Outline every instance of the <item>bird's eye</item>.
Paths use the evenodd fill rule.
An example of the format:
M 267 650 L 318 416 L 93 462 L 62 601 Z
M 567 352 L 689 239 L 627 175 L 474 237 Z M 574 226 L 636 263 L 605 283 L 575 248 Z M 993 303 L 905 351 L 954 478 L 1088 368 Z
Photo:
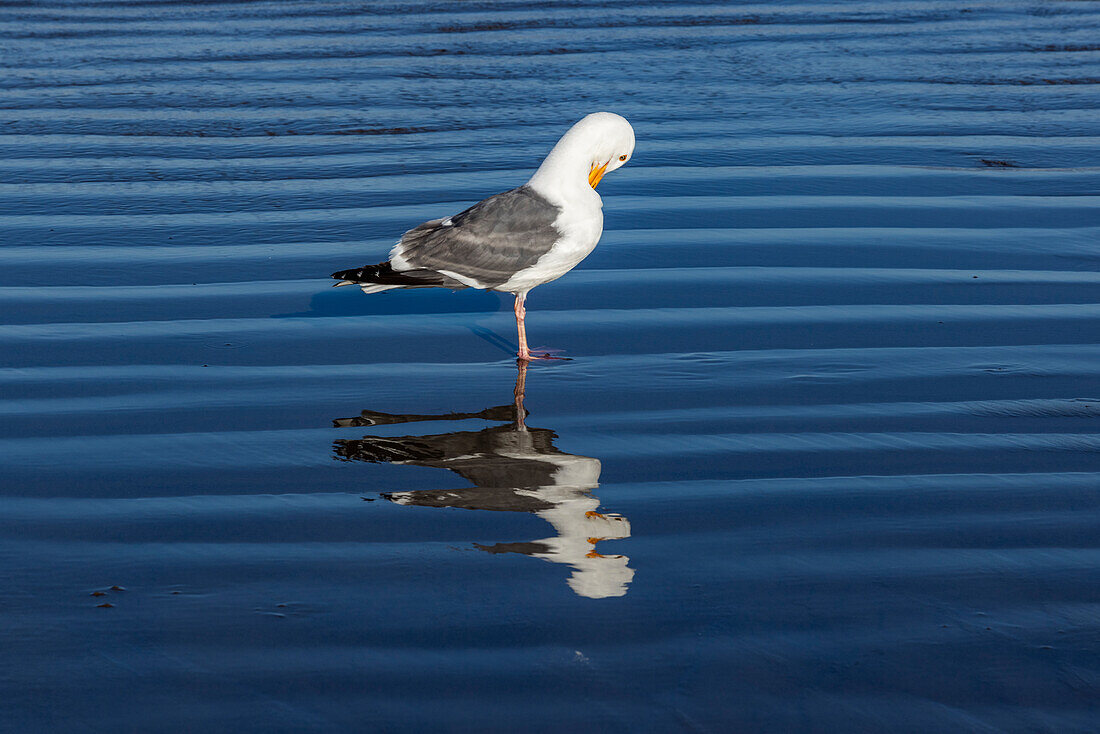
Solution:
M 619 156 L 619 161 L 624 161 L 627 159 L 627 155 L 625 154 Z

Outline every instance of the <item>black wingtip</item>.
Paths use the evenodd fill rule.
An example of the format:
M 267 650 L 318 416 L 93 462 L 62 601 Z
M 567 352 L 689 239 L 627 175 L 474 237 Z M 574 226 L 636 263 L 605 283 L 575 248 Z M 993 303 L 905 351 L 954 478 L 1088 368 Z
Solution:
M 361 267 L 360 269 L 351 269 L 332 273 L 331 278 L 339 280 L 355 280 L 357 272 L 361 277 L 363 270 Z
M 444 277 L 429 270 L 419 270 L 398 272 L 394 270 L 388 261 L 374 265 L 334 272 L 331 277 L 338 280 L 347 281 L 351 284 L 364 285 L 370 285 L 375 284 L 396 287 L 422 287 L 441 286 L 446 284 Z

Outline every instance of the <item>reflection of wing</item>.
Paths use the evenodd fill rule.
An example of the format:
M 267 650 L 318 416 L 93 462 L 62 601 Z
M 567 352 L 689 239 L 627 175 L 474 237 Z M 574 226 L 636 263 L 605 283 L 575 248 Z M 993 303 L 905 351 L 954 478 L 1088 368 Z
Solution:
M 554 476 L 560 469 L 559 464 L 548 457 L 562 453 L 551 444 L 556 435 L 547 430 L 511 431 L 501 426 L 476 432 L 462 432 L 418 437 L 412 436 L 394 438 L 368 437 L 358 440 L 339 440 L 334 443 L 335 454 L 342 459 L 372 462 L 405 463 L 451 470 L 479 487 L 527 487 L 554 484 Z
M 404 505 L 534 513 L 552 525 L 557 535 L 538 541 L 474 546 L 493 554 L 518 553 L 573 567 L 568 584 L 578 595 L 597 599 L 624 595 L 634 574 L 625 555 L 603 555 L 595 550 L 599 541 L 630 537 L 630 524 L 623 516 L 596 513 L 600 501 L 590 491 L 598 486 L 602 465 L 596 458 L 564 453 L 552 444 L 557 437 L 551 430 L 526 427 L 524 420 L 527 414 L 522 404 L 524 371 L 521 367 L 515 393 L 516 405 L 491 408 L 475 413 L 454 413 L 442 415 L 400 415 L 363 411 L 360 417 L 333 421 L 337 427 L 394 424 L 438 420 L 486 419 L 507 421 L 511 424 L 481 430 L 419 436 L 387 437 L 366 436 L 356 440 L 338 440 L 333 444 L 336 457 L 345 461 L 404 464 L 448 469 L 476 485 L 465 489 L 411 491 L 382 494 L 387 500 Z
M 333 420 L 334 427 L 364 427 L 426 421 L 453 421 L 469 419 L 479 419 L 492 421 L 509 422 L 516 422 L 516 407 L 512 405 L 505 405 L 485 409 L 476 413 L 454 413 L 434 415 L 402 414 L 390 414 L 365 410 L 358 416 L 351 418 Z
M 465 509 L 497 511 L 535 512 L 552 508 L 553 504 L 533 496 L 523 495 L 509 488 L 483 487 L 474 487 L 455 490 L 429 490 L 389 493 L 381 494 L 384 498 L 397 504 L 430 507 L 447 507 Z

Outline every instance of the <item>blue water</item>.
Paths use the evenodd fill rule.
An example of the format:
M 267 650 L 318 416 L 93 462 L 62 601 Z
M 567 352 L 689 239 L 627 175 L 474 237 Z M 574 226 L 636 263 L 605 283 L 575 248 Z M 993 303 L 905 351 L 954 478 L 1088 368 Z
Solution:
M 1100 2 L 568 2 L 219 2 L 46 0 L 0 4 L 0 630 L 0 732 L 141 732 L 1099 732 L 1100 715 Z M 637 130 L 636 157 L 601 183 L 607 225 L 600 247 L 575 271 L 529 296 L 529 341 L 572 357 L 517 370 L 511 302 L 496 293 L 409 291 L 374 296 L 329 287 L 331 271 L 381 261 L 401 231 L 523 182 L 569 124 L 596 109 L 624 114 Z

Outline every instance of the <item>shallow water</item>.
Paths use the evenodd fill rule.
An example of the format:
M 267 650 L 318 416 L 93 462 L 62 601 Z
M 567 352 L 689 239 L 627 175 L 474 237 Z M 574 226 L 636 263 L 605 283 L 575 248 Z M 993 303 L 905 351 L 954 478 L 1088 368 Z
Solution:
M 652 3 L 45 2 L 0 5 L 0 361 L 0 555 L 5 581 L 0 612 L 0 731 L 443 731 L 1094 732 L 1100 730 L 1100 169 L 1100 2 Z M 516 368 L 511 303 L 492 293 L 332 291 L 328 272 L 381 260 L 400 231 L 522 182 L 571 121 L 600 108 L 625 114 L 638 132 L 635 160 L 602 182 L 607 227 L 601 246 L 576 270 L 528 299 L 531 345 L 564 349 L 571 359 Z

